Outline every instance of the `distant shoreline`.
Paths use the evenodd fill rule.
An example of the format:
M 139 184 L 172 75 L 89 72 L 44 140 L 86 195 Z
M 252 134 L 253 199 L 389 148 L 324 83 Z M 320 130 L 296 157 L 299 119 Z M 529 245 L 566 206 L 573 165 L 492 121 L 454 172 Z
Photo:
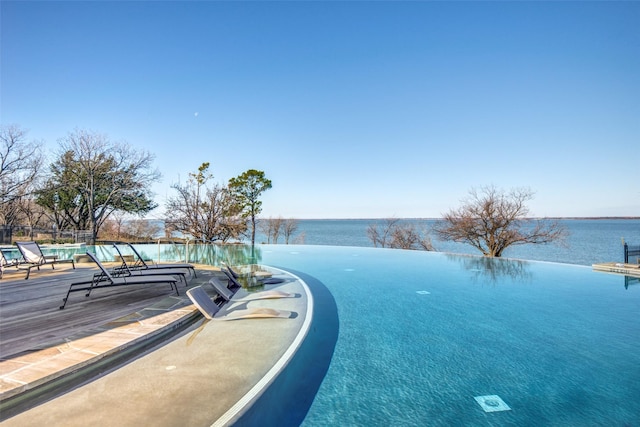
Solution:
M 302 221 L 362 221 L 367 220 L 371 221 L 392 219 L 407 220 L 440 220 L 443 218 L 418 218 L 406 217 L 383 217 L 379 218 L 293 218 Z M 640 216 L 600 216 L 598 217 L 532 217 L 526 219 L 541 219 L 564 220 L 640 220 Z
M 602 217 L 546 217 L 546 219 L 560 219 L 581 220 L 636 220 L 640 219 L 640 216 L 606 216 Z

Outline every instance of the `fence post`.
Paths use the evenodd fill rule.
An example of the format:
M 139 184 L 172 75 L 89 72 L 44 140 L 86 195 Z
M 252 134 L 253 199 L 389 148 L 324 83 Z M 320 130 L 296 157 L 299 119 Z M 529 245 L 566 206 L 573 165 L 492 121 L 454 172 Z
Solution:
M 11 244 L 12 234 L 12 228 L 7 226 L 1 226 L 0 229 L 0 243 L 3 244 Z
M 628 245 L 625 241 L 624 246 L 624 263 L 627 264 L 628 262 Z

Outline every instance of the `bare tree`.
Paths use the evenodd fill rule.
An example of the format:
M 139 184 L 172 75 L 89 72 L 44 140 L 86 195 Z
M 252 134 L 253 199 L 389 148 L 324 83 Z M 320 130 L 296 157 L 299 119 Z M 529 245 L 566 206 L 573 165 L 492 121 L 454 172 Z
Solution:
M 482 252 L 487 257 L 500 257 L 506 248 L 513 245 L 532 244 L 544 244 L 563 240 L 567 234 L 566 230 L 556 221 L 541 219 L 537 220 L 530 218 L 530 213 L 526 203 L 533 198 L 534 193 L 529 188 L 517 188 L 506 191 L 498 189 L 493 186 L 488 186 L 478 189 L 471 189 L 468 197 L 459 208 L 450 210 L 436 226 L 434 230 L 441 240 L 450 240 L 469 244 Z
M 370 239 L 375 247 L 387 247 L 390 242 L 390 235 L 393 229 L 400 220 L 396 218 L 388 218 L 384 220 L 384 224 L 381 231 L 378 229 L 378 225 L 375 223 L 370 224 L 367 230 L 367 234 Z
M 158 221 L 150 220 L 138 217 L 126 215 L 125 213 L 118 212 L 111 215 L 103 224 L 100 234 L 101 240 L 147 241 L 155 239 L 163 231 Z
M 375 247 L 385 247 L 399 249 L 421 250 L 432 251 L 434 250 L 428 231 L 424 230 L 418 230 L 412 223 L 401 222 L 396 218 L 386 218 L 380 231 L 377 224 L 372 224 L 368 227 L 367 232 Z
M 284 219 L 280 216 L 278 217 L 273 219 L 272 236 L 274 245 L 275 244 L 277 244 L 280 233 L 284 224 Z
M 419 232 L 413 224 L 405 223 L 401 223 L 394 227 L 391 233 L 391 242 L 388 247 L 399 249 L 423 250 L 430 251 L 434 250 L 432 243 L 427 231 L 423 230 Z
M 267 236 L 267 244 L 270 244 L 270 234 L 271 236 L 270 229 L 270 225 L 269 221 L 266 220 L 268 219 L 260 218 L 262 219 L 258 219 L 256 223 L 257 225 L 258 230 Z
M 301 245 L 305 243 L 305 240 L 306 236 L 305 232 L 301 232 L 303 233 L 298 234 L 294 240 L 293 244 L 297 244 Z
M 173 234 L 177 230 L 175 224 L 170 223 L 165 220 L 164 223 L 164 237 L 170 239 L 174 237 Z
M 113 233 L 115 234 L 116 240 L 119 240 L 125 230 L 125 223 L 127 216 L 126 212 L 118 211 L 114 211 L 110 217 L 108 221 L 113 221 Z
M 260 220 L 259 224 L 261 230 L 267 237 L 267 242 L 268 244 L 272 243 L 277 244 L 278 239 L 283 226 L 284 221 L 282 217 L 278 217 L 274 218 L 270 217 L 265 219 Z
M 113 240 L 118 241 L 123 238 L 121 225 L 114 219 L 113 215 L 105 221 L 101 229 L 101 240 L 109 240 L 109 241 Z
M 19 212 L 25 207 L 18 205 L 20 199 L 30 196 L 33 192 L 34 185 L 43 161 L 41 150 L 42 142 L 27 141 L 27 132 L 16 125 L 9 125 L 0 127 L 0 222 L 9 225 L 14 225 L 19 216 Z
M 11 200 L 0 204 L 0 223 L 11 228 L 15 226 L 20 224 L 20 206 L 19 199 L 14 198 Z
M 293 218 L 288 218 L 290 219 L 285 220 L 283 226 L 283 233 L 285 240 L 285 244 L 289 244 L 289 242 L 293 234 L 297 231 L 298 227 L 298 222 L 297 220 Z
M 37 205 L 33 197 L 25 197 L 18 199 L 17 203 L 20 214 L 21 221 L 32 228 L 37 227 L 48 227 L 51 225 L 47 218 L 45 211 L 41 206 Z M 56 236 L 52 237 L 56 239 Z
M 136 219 L 129 220 L 126 224 L 125 229 L 128 235 L 137 240 L 140 239 L 148 241 L 154 239 L 162 230 L 159 224 L 155 222 L 140 218 L 134 218 Z
M 242 207 L 227 188 L 218 184 L 206 185 L 213 176 L 208 173 L 209 163 L 203 163 L 196 174 L 190 174 L 189 182 L 185 185 L 175 184 L 171 187 L 178 192 L 177 196 L 170 199 L 167 204 L 165 223 L 174 230 L 197 239 L 208 241 L 221 240 L 225 242 L 232 238 L 239 238 L 247 228 L 245 219 L 242 215 Z

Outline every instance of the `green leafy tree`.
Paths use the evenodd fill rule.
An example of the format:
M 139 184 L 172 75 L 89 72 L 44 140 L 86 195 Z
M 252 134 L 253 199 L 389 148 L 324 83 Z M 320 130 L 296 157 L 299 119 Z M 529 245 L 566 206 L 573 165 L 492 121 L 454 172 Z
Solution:
M 262 203 L 259 199 L 260 195 L 265 191 L 273 187 L 270 180 L 265 177 L 265 172 L 251 169 L 238 176 L 229 180 L 229 189 L 236 198 L 242 208 L 244 216 L 250 220 L 251 228 L 251 242 L 253 247 L 255 244 L 256 222 L 257 215 L 262 211 Z
M 466 243 L 478 249 L 487 257 L 500 257 L 505 249 L 510 246 L 528 244 L 544 244 L 564 240 L 567 232 L 557 221 L 531 219 L 526 202 L 532 199 L 534 194 L 529 188 L 517 188 L 506 191 L 498 189 L 493 186 L 487 186 L 478 190 L 474 189 L 470 190 L 468 199 L 464 200 L 461 207 L 451 210 L 443 215 L 443 219 L 434 228 L 435 233 L 443 240 L 449 240 Z
M 61 229 L 72 228 L 91 231 L 91 244 L 97 239 L 100 228 L 106 219 L 115 211 L 139 215 L 144 215 L 156 207 L 149 189 L 150 185 L 160 177 L 160 173 L 152 168 L 153 156 L 146 152 L 137 152 L 127 144 L 114 142 L 104 135 L 84 130 L 75 130 L 60 142 L 60 154 L 50 167 L 50 175 L 45 184 L 38 193 L 37 203 L 47 209 Z

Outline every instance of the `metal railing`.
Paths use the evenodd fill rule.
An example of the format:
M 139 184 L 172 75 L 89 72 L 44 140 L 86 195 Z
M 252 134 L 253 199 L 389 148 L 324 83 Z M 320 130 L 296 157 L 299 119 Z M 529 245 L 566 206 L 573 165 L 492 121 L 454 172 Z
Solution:
M 0 227 L 0 244 L 11 244 L 14 240 L 66 240 L 75 243 L 85 243 L 89 242 L 92 236 L 92 232 L 87 230 L 63 230 L 44 228 L 25 226 L 6 226 L 4 225 Z
M 629 257 L 632 256 L 638 256 L 637 262 L 640 263 L 640 245 L 629 245 L 629 244 L 625 242 L 623 246 L 624 246 L 624 260 L 625 264 L 629 264 Z

